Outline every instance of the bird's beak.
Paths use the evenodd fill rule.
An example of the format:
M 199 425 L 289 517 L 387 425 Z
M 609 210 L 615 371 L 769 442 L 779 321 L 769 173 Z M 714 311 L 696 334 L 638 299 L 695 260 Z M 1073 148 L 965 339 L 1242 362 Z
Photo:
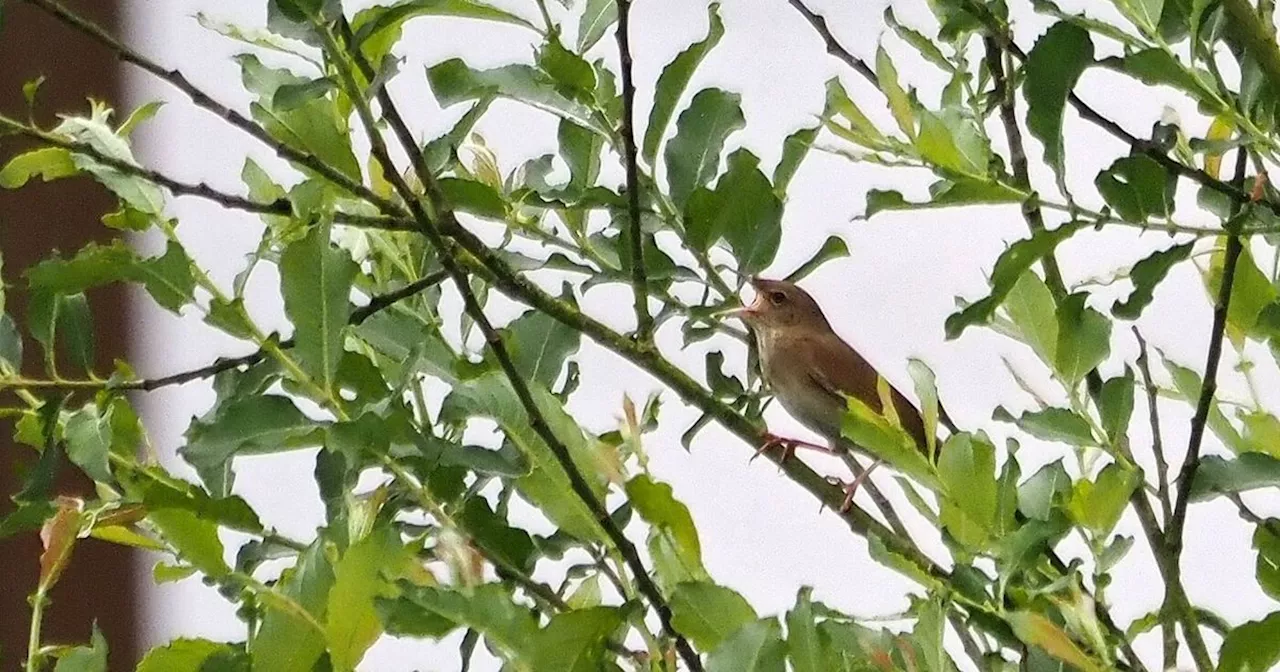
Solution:
M 758 278 L 753 276 L 748 281 L 756 291 L 756 295 L 754 301 L 748 305 L 723 311 L 719 314 L 729 317 L 736 318 L 748 322 L 755 318 L 763 311 L 764 305 L 762 299 L 763 295 L 758 284 Z

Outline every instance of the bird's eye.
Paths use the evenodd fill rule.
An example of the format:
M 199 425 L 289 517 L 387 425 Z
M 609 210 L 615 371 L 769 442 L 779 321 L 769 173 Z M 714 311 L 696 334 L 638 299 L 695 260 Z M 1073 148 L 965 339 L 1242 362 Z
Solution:
M 774 291 L 769 293 L 768 297 L 770 302 L 774 305 L 779 305 L 783 304 L 786 300 L 786 295 L 782 292 L 778 291 Z

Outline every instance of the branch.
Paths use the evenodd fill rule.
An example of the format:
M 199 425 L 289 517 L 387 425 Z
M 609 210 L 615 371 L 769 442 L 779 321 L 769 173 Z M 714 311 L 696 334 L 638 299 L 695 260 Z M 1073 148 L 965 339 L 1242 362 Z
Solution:
M 1148 402 L 1150 423 L 1153 436 L 1153 451 L 1157 467 L 1157 495 L 1162 507 L 1163 518 L 1167 526 L 1172 518 L 1172 505 L 1169 493 L 1168 464 L 1164 452 L 1158 410 L 1158 391 L 1153 382 L 1150 371 L 1147 344 L 1136 326 L 1132 330 L 1139 346 L 1137 365 L 1142 376 Z
M 639 341 L 652 340 L 653 320 L 648 308 L 648 291 L 644 258 L 637 151 L 634 134 L 634 107 L 635 89 L 632 74 L 633 65 L 629 41 L 629 21 L 631 0 L 616 0 L 618 16 L 616 34 L 620 59 L 623 109 L 620 132 L 622 136 L 626 174 L 630 231 L 631 281 L 633 287 L 635 310 L 637 322 L 636 336 Z
M 217 101 L 200 89 L 191 84 L 180 71 L 166 69 L 120 42 L 97 25 L 71 12 L 55 0 L 21 0 L 44 11 L 71 28 L 89 37 L 114 53 L 118 59 L 136 66 L 177 88 L 190 98 L 195 105 L 213 113 L 268 146 L 280 157 L 311 170 L 356 196 L 377 206 L 385 212 L 404 218 L 408 215 L 403 208 L 391 201 L 381 197 L 357 181 L 348 177 L 315 156 L 287 145 L 273 138 L 263 127 Z
M 665 633 L 672 639 L 679 654 L 692 672 L 702 672 L 702 664 L 697 654 L 685 639 L 672 625 L 670 608 L 645 567 L 638 552 L 612 518 L 574 462 L 567 448 L 550 427 L 538 406 L 528 385 L 515 366 L 501 336 L 489 321 L 468 282 L 468 277 L 441 233 L 441 228 L 452 231 L 462 228 L 452 211 L 409 128 L 400 115 L 385 86 L 379 88 L 377 95 L 383 116 L 410 157 L 417 177 L 424 187 L 436 218 L 430 217 L 392 161 L 385 141 L 378 131 L 378 125 L 346 59 L 351 58 L 370 82 L 377 75 L 354 42 L 349 24 L 343 18 L 339 22 L 347 48 L 345 54 L 327 28 L 321 26 L 320 31 L 369 138 L 373 154 L 382 166 L 393 187 L 406 203 L 424 235 L 436 250 L 441 262 L 463 298 L 466 311 L 484 335 L 487 345 L 505 374 L 529 418 L 530 425 L 552 452 L 566 473 L 572 489 L 588 508 L 629 566 L 639 589 L 657 612 Z M 446 223 L 438 228 L 437 220 Z
M 789 4 L 807 20 L 812 27 L 823 39 L 828 53 L 837 58 L 861 74 L 874 85 L 878 85 L 878 79 L 873 69 L 866 64 L 863 60 L 846 50 L 838 41 L 830 30 L 824 17 L 812 11 L 800 0 L 787 0 Z
M 23 378 L 0 380 L 0 388 L 41 389 L 99 389 L 148 392 L 165 387 L 182 384 L 214 376 L 225 371 L 256 364 L 268 356 L 267 350 L 259 349 L 252 353 L 239 357 L 219 359 L 210 365 L 158 378 L 125 381 L 99 380 L 31 380 Z M 348 319 L 348 325 L 358 326 L 373 315 L 405 299 L 441 282 L 445 276 L 444 271 L 437 271 L 392 292 L 373 296 L 367 304 L 352 311 Z M 295 344 L 294 339 L 290 338 L 280 342 L 278 347 L 282 350 L 292 348 Z

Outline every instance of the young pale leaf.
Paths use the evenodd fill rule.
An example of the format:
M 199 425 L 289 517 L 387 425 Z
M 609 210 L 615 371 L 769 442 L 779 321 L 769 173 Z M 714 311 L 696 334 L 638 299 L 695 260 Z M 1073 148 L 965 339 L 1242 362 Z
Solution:
M 1277 291 L 1266 274 L 1261 271 L 1249 249 L 1246 245 L 1237 259 L 1232 287 L 1232 293 L 1227 315 L 1227 334 L 1238 348 L 1243 345 L 1245 337 L 1261 335 L 1258 329 L 1259 316 L 1265 308 L 1277 299 Z M 1204 280 L 1212 302 L 1216 302 L 1219 294 L 1225 261 L 1225 248 L 1219 247 L 1211 257 L 1209 270 Z
M 666 65 L 657 81 L 653 103 L 643 139 L 641 155 L 650 166 L 655 165 L 657 155 L 669 122 L 682 95 L 695 70 L 705 57 L 718 43 L 724 32 L 724 27 L 719 15 L 719 4 L 713 1 L 708 8 L 709 27 L 707 35 L 703 40 L 693 43 Z
M 940 503 L 940 520 L 950 534 L 963 545 L 976 551 L 986 549 L 995 528 L 997 508 L 997 487 L 993 445 L 966 432 L 950 437 L 939 452 L 937 472 L 946 492 Z
M 916 394 L 921 406 L 920 412 L 924 425 L 928 456 L 932 462 L 937 452 L 936 439 L 940 408 L 935 374 L 924 361 L 916 358 L 911 358 L 908 362 L 908 372 L 912 378 Z
M 1080 75 L 1093 63 L 1094 55 L 1093 46 L 1088 31 L 1066 22 L 1059 22 L 1051 27 L 1035 44 L 1029 55 L 1023 80 L 1023 92 L 1028 104 L 1027 123 L 1030 132 L 1044 145 L 1044 160 L 1054 169 L 1059 185 L 1065 185 L 1065 162 L 1062 129 L 1065 104 Z
M 578 29 L 577 48 L 578 53 L 585 53 L 599 41 L 613 24 L 617 21 L 617 6 L 615 0 L 587 0 L 583 13 L 580 18 Z
M 1203 457 L 1197 470 L 1190 491 L 1191 502 L 1207 501 L 1223 494 L 1238 493 L 1265 487 L 1280 487 L 1280 459 L 1262 453 L 1246 452 L 1231 460 L 1212 455 Z
M 1103 668 L 1096 663 L 1057 625 L 1041 614 L 1029 611 L 1017 611 L 1008 615 L 1006 619 L 1019 639 L 1044 651 L 1058 660 L 1068 663 L 1081 672 L 1102 672 Z
M 1218 672 L 1251 672 L 1272 669 L 1280 660 L 1280 612 L 1271 614 L 1262 620 L 1246 622 L 1234 628 L 1228 633 L 1222 646 Z
M 611 636 L 624 622 L 625 610 L 615 607 L 599 606 L 559 613 L 552 617 L 547 625 L 533 638 L 530 665 L 531 670 L 553 670 L 567 672 L 595 672 L 608 669 L 604 664 L 605 646 Z
M 705 582 L 687 582 L 676 585 L 670 597 L 670 605 L 672 612 L 672 624 L 677 631 L 689 638 L 697 648 L 708 651 L 713 650 L 741 627 L 757 618 L 755 611 L 743 597 L 731 589 Z
M 1135 320 L 1140 316 L 1143 309 L 1152 301 L 1155 288 L 1167 275 L 1174 265 L 1189 258 L 1194 243 L 1186 243 L 1155 252 L 1135 264 L 1129 274 L 1135 289 L 1124 302 L 1117 300 L 1111 307 L 1112 315 L 1120 319 Z
M 868 219 L 881 211 L 930 209 L 966 205 L 1016 203 L 1024 200 L 1028 195 L 997 182 L 991 182 L 971 177 L 957 176 L 935 182 L 929 187 L 930 199 L 926 201 L 908 201 L 899 191 L 872 189 L 867 192 L 865 212 L 859 219 Z
M 22 187 L 33 177 L 40 177 L 43 182 L 48 182 L 77 174 L 79 171 L 69 150 L 57 147 L 46 147 L 21 154 L 11 159 L 0 171 L 0 188 L 15 189 Z
M 1086 305 L 1087 294 L 1077 293 L 1065 298 L 1059 305 L 1056 313 L 1058 326 L 1058 341 L 1056 346 L 1055 369 L 1072 387 L 1099 365 L 1110 353 L 1111 322 L 1102 314 Z
M 1098 444 L 1086 419 L 1070 409 L 1062 408 L 1049 408 L 1037 411 L 1028 411 L 1017 417 L 1012 416 L 1003 406 L 997 406 L 992 419 L 1017 423 L 1019 427 L 1031 435 L 1042 440 L 1059 442 L 1074 446 L 1094 446 Z
M 412 560 L 412 553 L 400 542 L 398 533 L 387 525 L 349 547 L 334 567 L 334 582 L 328 594 L 327 619 L 325 623 L 326 639 L 334 672 L 349 672 L 355 668 L 368 648 L 382 633 L 382 626 L 375 609 L 374 600 L 394 592 L 383 573 L 393 578 L 402 572 L 406 563 Z
M 920 127 L 914 143 L 921 156 L 929 163 L 941 169 L 947 174 L 953 173 L 972 178 L 982 178 L 988 171 L 991 151 L 989 146 L 972 122 L 957 112 L 948 110 L 937 113 L 922 109 L 919 113 Z
M 1064 503 L 1066 498 L 1072 492 L 1072 481 L 1059 460 L 1044 466 L 1018 487 L 1018 507 L 1021 512 L 1031 518 L 1047 522 L 1051 519 L 1054 508 Z
M 317 630 L 304 616 L 273 607 L 268 609 L 255 638 L 252 653 L 252 672 L 310 672 L 326 649 L 325 634 Z M 318 540 L 298 556 L 297 564 L 283 575 L 277 589 L 304 609 L 315 622 L 324 623 L 331 588 L 334 584 L 334 572 L 324 551 L 324 540 Z
M 1038 232 L 1030 238 L 1017 241 L 1011 245 L 997 259 L 990 278 L 991 290 L 989 295 L 972 303 L 947 318 L 945 324 L 947 339 L 957 338 L 968 327 L 975 324 L 986 324 L 1020 279 L 1034 263 L 1053 251 L 1058 244 L 1069 237 L 1079 229 L 1079 225 L 1067 224 L 1053 230 Z
M 1161 219 L 1168 218 L 1173 214 L 1175 191 L 1177 182 L 1175 176 L 1145 154 L 1119 158 L 1106 170 L 1099 174 L 1095 180 L 1095 184 L 1103 198 L 1116 214 L 1128 221 L 1142 223 L 1153 217 Z
M 876 61 L 876 72 L 878 85 L 888 101 L 891 112 L 900 129 L 908 138 L 914 142 L 916 138 L 916 126 L 913 107 L 910 96 L 904 91 L 899 82 L 897 71 L 885 48 L 881 47 L 877 50 Z
M 707 663 L 707 672 L 785 672 L 786 643 L 782 636 L 781 628 L 776 618 L 770 618 L 751 622 L 742 627 L 711 651 Z
M 221 578 L 232 572 L 223 558 L 224 549 L 217 533 L 217 526 L 213 522 L 201 519 L 189 510 L 179 509 L 160 509 L 148 511 L 148 519 L 159 531 L 161 536 L 177 553 L 180 558 L 212 578 Z
M 290 245 L 280 257 L 281 288 L 286 312 L 295 327 L 295 346 L 293 351 L 301 368 L 324 392 L 333 393 L 336 373 L 343 353 L 343 331 L 347 325 L 351 309 L 350 292 L 358 267 L 347 252 L 330 243 L 330 225 L 314 226 L 305 238 Z
M 645 474 L 634 476 L 626 485 L 628 499 L 638 514 L 651 525 L 670 535 L 684 563 L 691 567 L 702 567 L 701 548 L 696 528 L 687 508 L 684 504 L 675 499 L 670 485 L 654 481 Z
M 162 646 L 158 646 L 147 652 L 136 668 L 136 672 L 202 672 L 202 670 L 242 670 L 248 668 L 249 662 L 243 651 L 235 648 L 230 644 L 202 639 L 177 638 Z
M 676 135 L 665 145 L 664 156 L 668 184 L 672 199 L 681 208 L 696 188 L 707 185 L 719 172 L 720 156 L 726 139 L 729 135 L 745 126 L 739 95 L 708 87 L 697 93 L 678 119 Z
M 891 423 L 882 415 L 857 398 L 849 397 L 842 427 L 843 436 L 862 449 L 933 490 L 938 490 L 942 486 L 937 473 L 911 436 L 900 427 Z
M 826 101 L 822 117 L 824 127 L 844 139 L 869 149 L 890 149 L 892 145 L 849 96 L 838 78 L 831 78 L 826 85 Z M 838 123 L 838 118 L 843 118 L 848 126 Z
M 1021 335 L 1021 339 L 1030 346 L 1043 361 L 1051 365 L 1055 362 L 1059 329 L 1055 314 L 1056 310 L 1052 294 L 1043 280 L 1035 272 L 1026 272 L 1020 277 L 1006 297 L 1003 306 Z
M 1141 475 L 1114 463 L 1106 466 L 1094 481 L 1082 479 L 1075 484 L 1068 509 L 1073 519 L 1082 526 L 1087 528 L 1100 538 L 1106 537 L 1115 526 L 1127 505 L 1130 495 L 1140 485 Z

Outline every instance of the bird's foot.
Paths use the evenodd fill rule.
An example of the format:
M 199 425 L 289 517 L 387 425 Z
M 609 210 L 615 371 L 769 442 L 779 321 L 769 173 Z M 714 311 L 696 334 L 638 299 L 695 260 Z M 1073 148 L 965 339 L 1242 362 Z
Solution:
M 829 453 L 834 453 L 831 448 L 814 443 L 801 440 L 782 437 L 771 433 L 766 433 L 764 443 L 760 446 L 749 460 L 749 463 L 772 448 L 778 447 L 782 449 L 780 463 L 784 462 L 793 455 L 797 447 L 802 447 L 819 450 Z
M 841 487 L 845 492 L 845 496 L 838 510 L 842 514 L 848 512 L 852 505 L 853 500 L 861 484 L 880 463 L 877 459 L 865 470 L 860 473 L 850 482 L 846 483 L 835 477 L 827 477 L 827 481 L 831 484 Z

